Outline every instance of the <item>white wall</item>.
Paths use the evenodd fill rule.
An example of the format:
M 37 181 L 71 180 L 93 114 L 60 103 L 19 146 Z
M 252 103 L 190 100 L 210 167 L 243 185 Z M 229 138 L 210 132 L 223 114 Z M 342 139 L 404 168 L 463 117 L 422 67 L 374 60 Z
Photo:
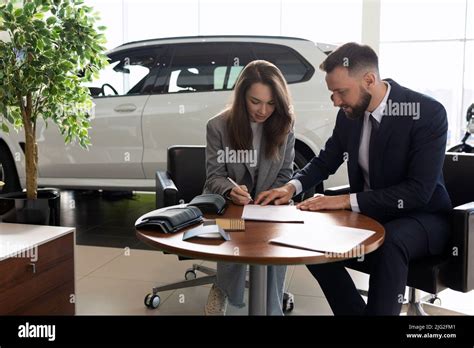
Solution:
M 465 115 L 467 107 L 474 102 L 474 0 L 382 0 L 381 4 L 380 49 L 379 53 L 381 74 L 386 77 L 391 77 L 410 88 L 423 92 L 439 100 L 447 109 L 449 125 L 448 141 L 452 144 L 457 144 L 465 131 Z
M 102 24 L 107 26 L 108 48 L 113 48 L 123 43 L 138 40 L 163 37 L 206 35 L 260 35 L 295 36 L 321 42 L 341 43 L 361 40 L 362 0 L 216 0 L 86 0 L 87 4 L 92 6 L 102 14 Z

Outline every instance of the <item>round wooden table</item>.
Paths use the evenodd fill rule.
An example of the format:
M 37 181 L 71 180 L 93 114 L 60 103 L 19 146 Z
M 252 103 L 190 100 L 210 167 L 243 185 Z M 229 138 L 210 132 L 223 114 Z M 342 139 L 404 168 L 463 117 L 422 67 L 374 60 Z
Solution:
M 330 226 L 343 226 L 370 230 L 376 232 L 357 247 L 358 252 L 362 251 L 367 254 L 377 249 L 383 243 L 385 231 L 382 225 L 376 221 L 364 215 L 346 210 L 338 210 L 336 211 L 312 212 L 305 215 L 305 223 L 284 223 L 253 221 L 245 221 L 245 231 L 230 232 L 231 240 L 204 238 L 197 237 L 184 241 L 182 240 L 183 234 L 187 229 L 173 234 L 167 234 L 155 231 L 141 229 L 136 231 L 137 237 L 141 240 L 157 249 L 186 257 L 211 261 L 219 261 L 250 264 L 249 291 L 249 314 L 266 315 L 267 265 L 315 264 L 339 261 L 360 255 L 349 254 L 335 257 L 324 253 L 296 248 L 270 243 L 271 239 L 296 232 L 309 225 L 320 230 Z M 206 215 L 206 218 L 241 218 L 243 207 L 230 204 L 223 215 Z

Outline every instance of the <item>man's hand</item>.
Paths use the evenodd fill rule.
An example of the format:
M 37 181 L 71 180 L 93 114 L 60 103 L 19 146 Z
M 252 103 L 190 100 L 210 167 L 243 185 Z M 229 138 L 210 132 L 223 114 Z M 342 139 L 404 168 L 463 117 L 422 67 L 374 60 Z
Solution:
M 241 185 L 238 187 L 233 187 L 229 194 L 229 197 L 234 204 L 241 205 L 245 205 L 251 202 L 251 198 L 245 185 Z
M 325 196 L 321 194 L 316 194 L 315 196 L 304 201 L 296 205 L 298 209 L 311 211 L 326 210 L 334 210 L 351 209 L 350 200 L 350 196 L 349 194 L 334 196 Z
M 287 204 L 293 196 L 296 190 L 292 184 L 287 184 L 283 186 L 278 188 L 277 188 L 261 192 L 257 197 L 255 201 L 255 205 L 256 204 L 266 205 L 272 202 L 276 205 Z

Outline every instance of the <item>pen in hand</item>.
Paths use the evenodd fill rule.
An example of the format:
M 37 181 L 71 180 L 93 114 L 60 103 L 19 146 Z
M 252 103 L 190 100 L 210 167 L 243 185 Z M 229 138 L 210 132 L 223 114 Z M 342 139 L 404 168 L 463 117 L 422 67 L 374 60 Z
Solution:
M 229 177 L 226 178 L 236 187 L 245 192 L 234 180 Z M 248 198 L 252 201 L 253 201 L 253 198 L 249 195 L 251 194 L 248 194 Z

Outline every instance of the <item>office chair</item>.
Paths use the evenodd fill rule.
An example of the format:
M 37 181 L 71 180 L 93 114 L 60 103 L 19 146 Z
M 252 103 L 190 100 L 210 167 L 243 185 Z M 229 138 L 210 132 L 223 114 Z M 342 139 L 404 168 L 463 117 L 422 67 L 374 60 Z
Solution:
M 437 314 L 441 315 L 454 314 L 460 314 L 438 306 L 434 303 L 441 304 L 437 294 L 447 288 L 465 293 L 474 289 L 474 166 L 474 154 L 449 152 L 445 156 L 443 171 L 446 187 L 454 207 L 451 213 L 452 229 L 451 239 L 444 254 L 425 258 L 413 261 L 409 264 L 409 270 L 407 282 L 408 292 L 408 301 L 402 306 L 402 311 L 410 315 L 422 315 Z M 325 195 L 337 195 L 349 193 L 349 186 L 339 186 L 341 187 L 330 188 L 325 191 Z M 354 269 L 367 273 L 362 264 L 359 269 L 357 264 Z M 421 291 L 429 293 L 428 298 L 421 298 Z M 367 291 L 359 290 L 362 295 L 367 295 Z
M 205 153 L 205 146 L 196 146 L 176 145 L 168 148 L 167 171 L 156 171 L 156 208 L 159 209 L 165 207 L 188 202 L 196 196 L 202 194 L 206 178 Z M 153 288 L 153 294 L 148 294 L 145 298 L 145 305 L 150 308 L 158 308 L 160 300 L 156 292 L 210 284 L 214 283 L 216 278 L 216 270 L 208 267 L 197 264 L 193 264 L 185 273 L 186 280 L 163 286 Z M 289 293 L 284 293 L 284 301 L 282 305 L 285 312 L 291 311 L 294 307 L 294 296 Z M 206 276 L 197 278 L 197 271 L 204 273 Z M 178 256 L 179 260 L 191 260 L 188 258 Z M 246 281 L 246 287 L 248 287 L 248 281 Z

